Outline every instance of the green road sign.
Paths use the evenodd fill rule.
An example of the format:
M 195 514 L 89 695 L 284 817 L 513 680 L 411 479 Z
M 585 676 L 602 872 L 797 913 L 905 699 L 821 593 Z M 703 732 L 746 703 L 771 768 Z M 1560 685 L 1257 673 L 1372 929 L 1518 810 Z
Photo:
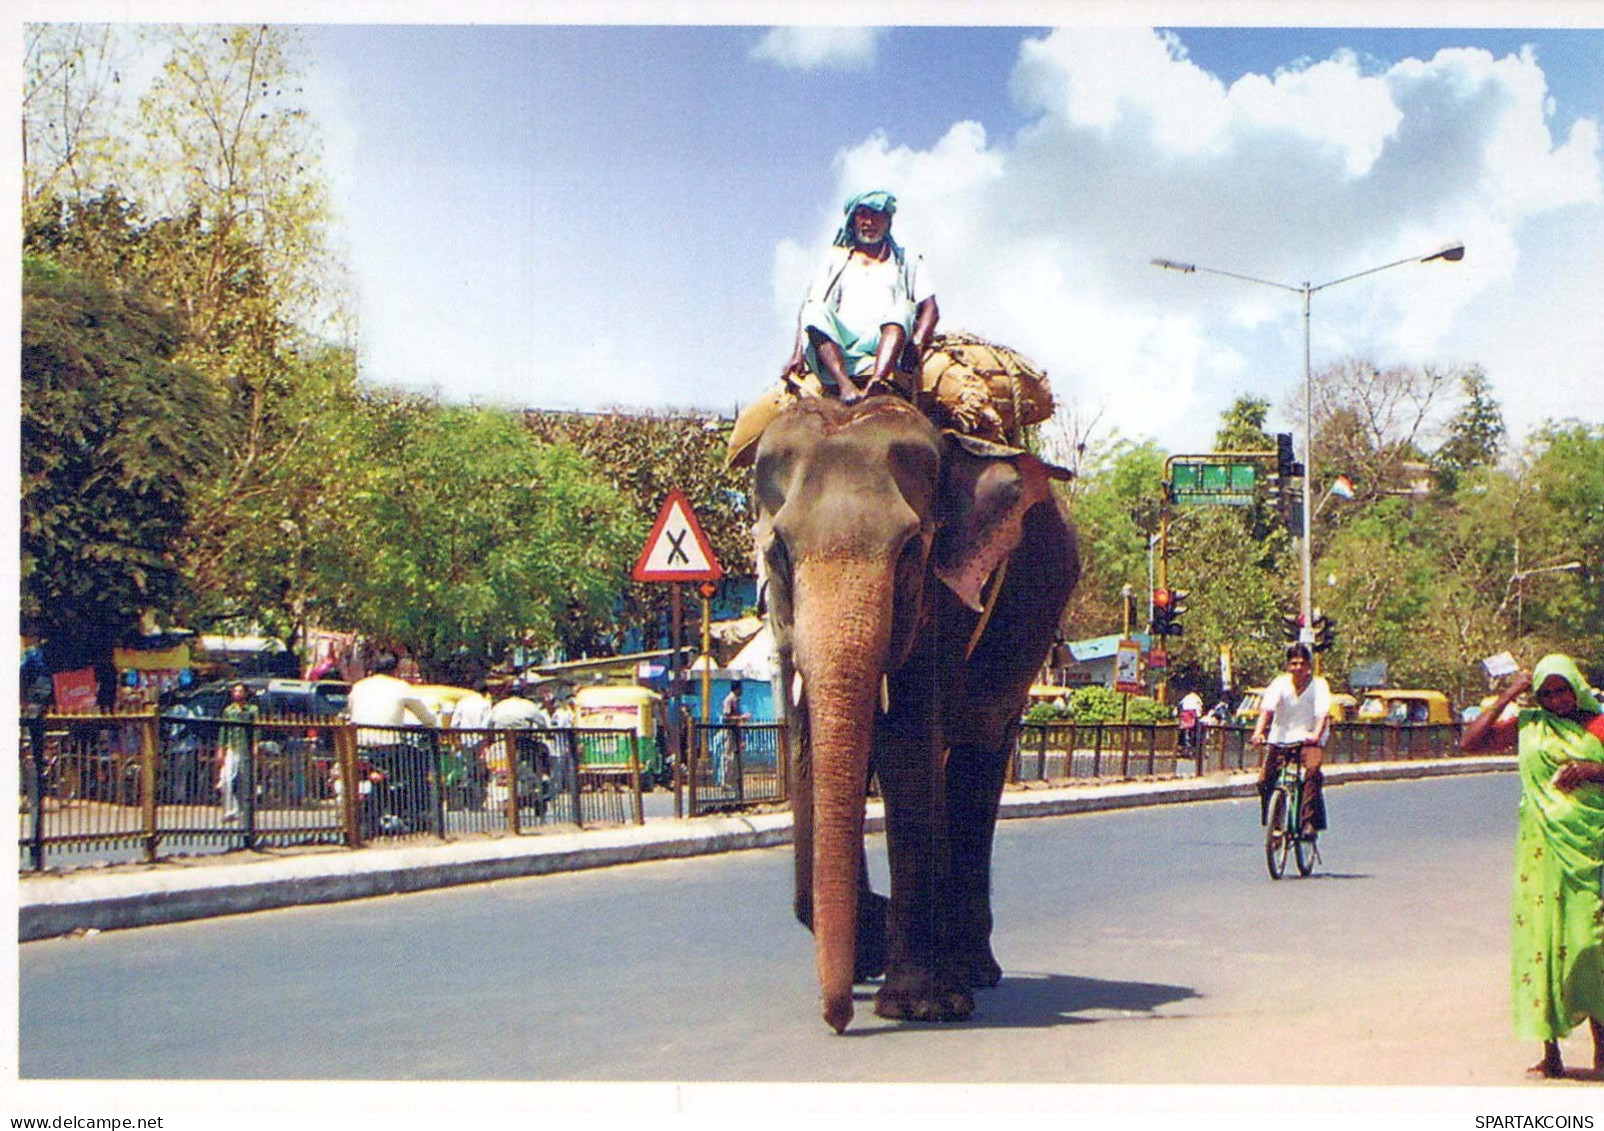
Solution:
M 1172 499 L 1178 505 L 1193 504 L 1247 506 L 1254 502 L 1258 471 L 1257 463 L 1242 461 L 1197 461 L 1193 462 L 1177 462 L 1172 469 Z

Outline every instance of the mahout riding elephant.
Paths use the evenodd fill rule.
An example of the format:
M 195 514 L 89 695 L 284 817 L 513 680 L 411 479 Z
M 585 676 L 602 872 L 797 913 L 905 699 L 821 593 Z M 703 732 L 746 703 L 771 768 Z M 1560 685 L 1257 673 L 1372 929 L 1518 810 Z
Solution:
M 880 1017 L 934 1021 L 963 1020 L 974 1011 L 973 990 L 997 985 L 1002 972 L 991 950 L 990 859 L 998 804 L 1023 705 L 1080 571 L 1075 534 L 1048 485 L 1066 473 L 1025 452 L 941 432 L 905 400 L 873 396 L 851 405 L 822 397 L 801 399 L 769 422 L 755 448 L 756 551 L 784 685 L 789 688 L 795 849 L 795 913 L 813 931 L 825 1020 L 840 1033 L 853 1017 L 853 983 L 885 974 L 873 1007 Z M 871 773 L 876 774 L 885 807 L 891 881 L 890 900 L 869 890 L 863 840 L 866 792 Z

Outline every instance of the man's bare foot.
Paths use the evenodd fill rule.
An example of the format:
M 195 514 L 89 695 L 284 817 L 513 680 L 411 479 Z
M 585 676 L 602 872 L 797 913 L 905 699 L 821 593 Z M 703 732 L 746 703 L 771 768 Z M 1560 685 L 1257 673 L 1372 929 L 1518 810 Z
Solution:
M 1557 1043 L 1546 1044 L 1543 1059 L 1526 1070 L 1526 1075 L 1533 1078 L 1552 1079 L 1563 1078 L 1565 1074 L 1564 1068 Z

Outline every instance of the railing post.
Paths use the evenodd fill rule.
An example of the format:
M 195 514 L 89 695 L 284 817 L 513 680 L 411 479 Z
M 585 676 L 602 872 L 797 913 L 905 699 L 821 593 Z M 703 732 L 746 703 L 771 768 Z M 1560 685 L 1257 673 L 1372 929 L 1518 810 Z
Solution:
M 791 771 L 789 741 L 789 722 L 782 719 L 776 729 L 776 743 L 777 775 L 781 793 L 780 799 L 789 803 L 791 788 Z
M 518 768 L 516 743 L 506 730 L 492 730 L 489 739 L 491 749 L 498 748 L 502 751 L 505 763 L 506 815 L 509 829 L 513 835 L 521 835 L 521 805 L 518 784 Z
M 157 778 L 159 739 L 158 718 L 154 710 L 141 722 L 141 748 L 140 753 L 141 781 L 140 798 L 145 839 L 145 857 L 147 862 L 154 863 L 158 857 L 157 796 Z
M 700 762 L 700 728 L 687 712 L 683 712 L 681 733 L 686 739 L 687 817 L 699 816 L 697 781 Z
M 44 803 L 46 793 L 45 756 L 46 734 L 46 722 L 43 707 L 31 706 L 29 710 L 28 725 L 31 754 L 33 786 L 34 820 L 30 847 L 33 869 L 42 872 L 45 868 Z
M 333 741 L 341 782 L 340 800 L 341 804 L 341 819 L 346 845 L 351 848 L 359 848 L 363 844 L 359 818 L 361 799 L 361 782 L 358 778 L 358 772 L 355 733 L 356 728 L 351 723 L 341 723 L 333 727 Z
M 639 732 L 632 732 L 628 734 L 629 756 L 629 764 L 634 824 L 644 825 L 644 811 L 641 784 L 641 766 L 639 754 Z
M 564 741 L 568 744 L 565 751 L 568 767 L 568 788 L 576 823 L 581 819 L 582 794 L 581 787 L 580 768 L 581 750 L 575 726 L 571 725 L 566 729 Z
M 257 848 L 256 826 L 256 787 L 255 772 L 256 722 L 248 721 L 243 724 L 245 739 L 244 747 L 235 781 L 236 797 L 241 806 L 241 821 L 245 849 L 253 851 Z M 243 780 L 243 797 L 239 794 L 241 780 Z

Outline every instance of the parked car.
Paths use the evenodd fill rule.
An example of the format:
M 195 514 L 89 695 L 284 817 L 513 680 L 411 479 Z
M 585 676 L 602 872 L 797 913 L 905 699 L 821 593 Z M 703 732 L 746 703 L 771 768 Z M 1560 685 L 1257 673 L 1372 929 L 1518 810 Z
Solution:
M 248 677 L 207 683 L 175 698 L 174 706 L 182 710 L 169 713 L 164 735 L 171 772 L 166 775 L 162 798 L 171 804 L 198 801 L 209 794 L 205 779 L 210 750 L 215 746 L 220 718 L 232 685 L 243 682 L 265 721 L 313 722 L 338 718 L 347 708 L 350 685 L 342 681 Z M 302 728 L 265 727 L 257 736 L 256 753 L 261 762 L 257 773 L 258 803 L 295 806 L 331 797 L 330 771 L 334 758 L 332 739 L 327 727 L 309 726 Z

